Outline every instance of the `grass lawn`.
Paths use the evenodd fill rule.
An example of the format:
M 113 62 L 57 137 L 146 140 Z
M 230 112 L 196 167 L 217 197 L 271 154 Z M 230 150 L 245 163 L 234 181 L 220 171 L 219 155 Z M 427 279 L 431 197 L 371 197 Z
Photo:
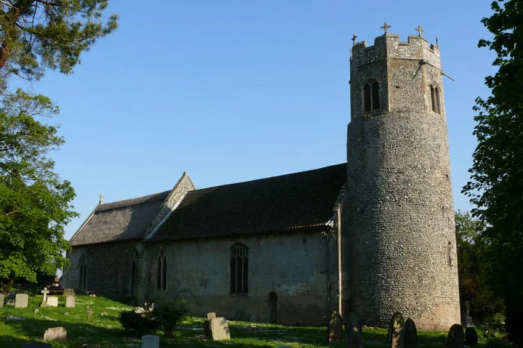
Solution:
M 59 296 L 59 308 L 39 308 L 42 296 L 29 298 L 29 309 L 0 308 L 0 348 L 18 348 L 24 343 L 32 341 L 43 341 L 44 331 L 49 328 L 62 326 L 66 328 L 68 335 L 68 342 L 49 342 L 54 347 L 78 348 L 85 343 L 98 344 L 103 348 L 126 348 L 141 347 L 140 340 L 125 337 L 118 319 L 120 311 L 134 309 L 131 306 L 102 297 L 92 298 L 85 296 L 76 296 L 76 308 L 65 308 L 65 297 Z M 308 348 L 328 346 L 326 327 L 291 327 L 278 325 L 229 321 L 231 341 L 208 341 L 203 339 L 203 318 L 189 318 L 178 327 L 175 337 L 169 338 L 161 337 L 161 347 L 275 347 L 282 345 Z M 365 347 L 386 348 L 386 329 L 363 329 L 363 343 Z M 439 332 L 418 332 L 419 348 L 444 347 L 446 334 Z M 87 323 L 87 306 L 93 309 L 94 313 Z M 24 317 L 24 320 L 5 320 L 5 316 Z M 480 334 L 480 347 L 486 347 L 484 337 Z M 39 314 L 32 313 L 35 308 L 39 309 Z M 344 342 L 340 347 L 347 346 Z

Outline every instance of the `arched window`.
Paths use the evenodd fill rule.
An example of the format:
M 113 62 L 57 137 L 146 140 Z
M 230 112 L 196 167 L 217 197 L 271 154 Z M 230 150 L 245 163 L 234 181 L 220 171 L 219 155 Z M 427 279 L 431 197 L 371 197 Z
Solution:
M 437 113 L 440 114 L 440 102 L 439 89 L 437 86 L 433 85 L 432 84 L 430 88 L 431 92 L 431 97 L 432 107 L 432 111 Z
M 375 81 L 371 82 L 365 84 L 363 89 L 364 99 L 364 112 L 369 112 L 381 109 L 380 108 L 380 98 L 379 83 Z
M 248 293 L 248 249 L 245 245 L 241 244 L 236 244 L 231 247 L 230 260 L 230 294 L 241 293 Z
M 132 262 L 131 267 L 131 291 L 135 290 L 134 289 L 135 284 L 138 282 L 138 256 L 136 251 L 134 251 L 133 254 Z
M 87 290 L 87 263 L 84 255 L 83 254 L 80 258 L 79 265 L 79 289 L 82 290 Z
M 160 290 L 166 290 L 166 260 L 165 255 L 163 251 L 162 250 L 158 256 L 157 263 L 157 289 Z

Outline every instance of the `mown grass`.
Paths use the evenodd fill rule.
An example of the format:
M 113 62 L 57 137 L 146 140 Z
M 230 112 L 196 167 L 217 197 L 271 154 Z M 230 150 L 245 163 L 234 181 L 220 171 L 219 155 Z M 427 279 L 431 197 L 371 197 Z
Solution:
M 59 297 L 60 304 L 59 308 L 38 308 L 42 296 L 30 298 L 29 308 L 19 309 L 8 307 L 0 309 L 0 348 L 19 348 L 21 344 L 32 341 L 43 341 L 44 331 L 49 328 L 63 326 L 68 330 L 68 342 L 46 342 L 57 348 L 78 348 L 84 343 L 98 344 L 103 348 L 140 348 L 140 340 L 126 337 L 118 320 L 121 311 L 134 309 L 132 307 L 121 302 L 101 297 L 93 298 L 77 295 L 76 308 L 65 308 L 65 297 Z M 229 321 L 232 340 L 215 342 L 203 339 L 203 319 L 190 317 L 181 324 L 174 337 L 170 338 L 161 337 L 161 347 L 232 347 L 236 348 L 259 347 L 275 347 L 286 345 L 293 347 L 314 348 L 327 346 L 327 331 L 325 327 L 292 327 L 269 324 Z M 386 330 L 367 328 L 363 332 L 363 342 L 365 347 L 386 348 Z M 419 348 L 429 348 L 444 347 L 446 334 L 441 332 L 418 332 Z M 94 313 L 87 322 L 87 306 L 93 309 Z M 24 317 L 24 320 L 5 320 L 5 316 Z M 480 347 L 486 347 L 486 339 L 480 334 Z M 32 313 L 35 308 L 39 309 L 39 314 Z M 346 347 L 345 342 L 338 347 Z

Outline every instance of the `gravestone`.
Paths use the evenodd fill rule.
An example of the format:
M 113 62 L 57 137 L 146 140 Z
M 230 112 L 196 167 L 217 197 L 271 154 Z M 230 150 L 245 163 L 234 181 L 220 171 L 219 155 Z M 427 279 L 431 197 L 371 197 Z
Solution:
M 210 320 L 216 318 L 216 313 L 212 312 L 208 313 L 207 314 L 207 320 Z
M 416 348 L 418 347 L 417 334 L 417 328 L 414 322 L 411 318 L 409 318 L 405 321 L 404 330 L 404 347 L 407 348 Z
M 75 296 L 75 292 L 74 289 L 64 289 L 63 294 L 65 296 Z
M 74 296 L 68 295 L 70 296 L 66 296 L 66 302 L 65 307 L 68 308 L 75 308 L 75 296 Z
M 450 328 L 449 333 L 447 339 L 447 344 L 446 344 L 448 348 L 463 348 L 464 342 L 464 335 L 463 328 L 460 324 L 455 324 Z
M 478 335 L 474 327 L 467 327 L 465 330 L 465 344 L 468 346 L 473 346 L 477 345 L 478 341 Z
M 87 322 L 89 322 L 91 317 L 94 313 L 94 311 L 89 307 L 87 307 Z
M 16 294 L 14 291 L 9 291 L 6 296 L 5 303 L 6 301 L 6 306 L 15 306 L 15 302 Z
M 5 295 L 4 294 L 0 294 L 0 308 L 3 308 L 4 306 Z
M 224 317 L 218 317 L 210 320 L 206 320 L 204 323 L 204 334 L 207 339 L 211 339 L 216 341 L 219 340 L 223 340 L 230 339 L 230 333 L 227 321 Z
M 49 292 L 47 288 L 48 287 L 44 287 L 44 289 L 40 291 L 43 295 L 43 298 L 42 303 L 46 303 L 47 301 L 47 294 L 49 294 Z
M 349 313 L 349 321 L 347 324 L 348 327 L 347 332 L 347 348 L 362 348 L 362 327 L 359 323 L 359 318 L 353 313 Z
M 31 343 L 26 343 L 21 345 L 21 348 L 52 348 L 52 345 L 50 344 L 39 342 L 29 342 Z
M 343 325 L 341 316 L 335 311 L 334 311 L 331 316 L 329 322 L 329 327 L 328 325 L 329 331 L 328 338 L 329 345 L 337 345 L 341 343 L 342 341 L 343 329 Z
M 146 336 L 142 336 L 141 344 L 141 348 L 159 348 L 159 336 L 153 335 L 144 335 Z
M 392 317 L 389 326 L 389 330 L 387 339 L 390 339 L 389 343 L 391 344 L 391 348 L 404 348 L 404 319 L 400 312 L 396 312 Z
M 28 306 L 28 295 L 26 294 L 16 294 L 15 301 L 15 308 L 27 308 Z
M 54 296 L 49 296 L 47 299 L 47 307 L 58 307 L 58 297 Z
M 55 328 L 50 328 L 45 331 L 44 334 L 44 341 L 67 341 L 67 330 L 63 327 L 53 327 Z
M 464 319 L 464 323 L 463 323 L 465 327 L 473 327 L 476 325 L 474 325 L 472 317 L 470 315 L 470 306 L 468 301 L 465 301 L 463 317 Z

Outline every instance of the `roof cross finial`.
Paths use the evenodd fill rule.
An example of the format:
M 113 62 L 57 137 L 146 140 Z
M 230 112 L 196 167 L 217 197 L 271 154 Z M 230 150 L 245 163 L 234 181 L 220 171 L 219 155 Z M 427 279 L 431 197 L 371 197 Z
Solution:
M 383 26 L 379 27 L 382 29 L 384 29 L 384 34 L 387 34 L 388 33 L 388 29 L 391 27 L 386 21 Z
M 99 196 L 99 204 L 103 204 L 103 201 L 104 197 L 101 193 Z
M 417 36 L 422 37 L 423 37 L 422 32 L 425 30 L 420 26 L 422 25 L 417 25 L 419 26 L 415 29 L 418 31 L 419 35 Z
M 353 34 L 352 40 L 353 42 L 353 46 L 354 46 L 356 42 L 357 36 L 356 34 Z

